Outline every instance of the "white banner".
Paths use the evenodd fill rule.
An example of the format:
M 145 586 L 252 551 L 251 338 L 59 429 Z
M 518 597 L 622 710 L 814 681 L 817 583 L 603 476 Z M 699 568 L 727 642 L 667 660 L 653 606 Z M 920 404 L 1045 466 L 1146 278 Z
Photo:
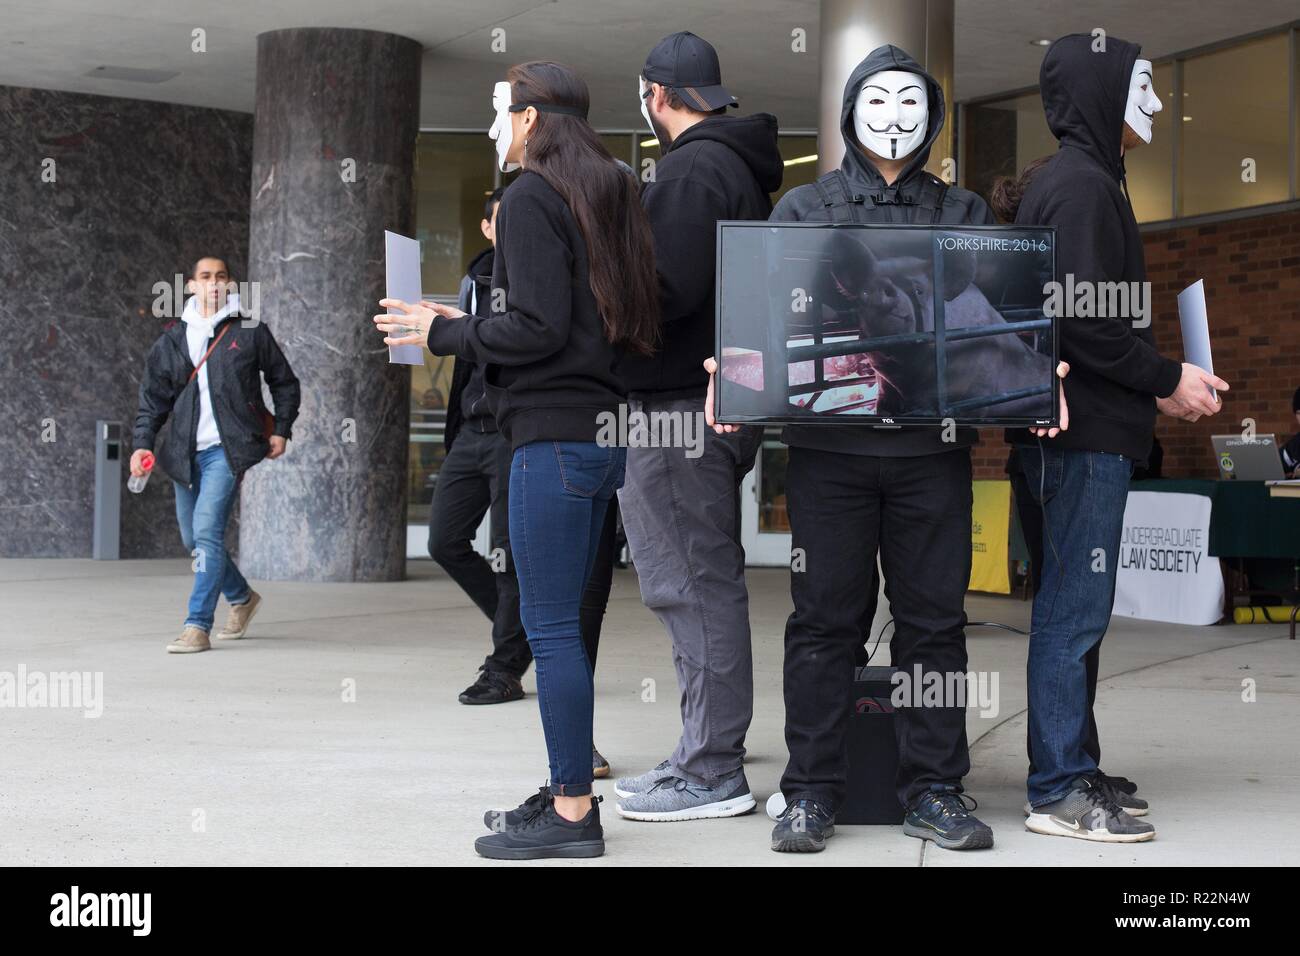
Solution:
M 1120 549 L 1114 615 L 1183 624 L 1204 625 L 1216 623 L 1223 614 L 1224 587 L 1218 558 L 1207 554 L 1212 500 L 1205 495 L 1136 491 L 1128 494 Z

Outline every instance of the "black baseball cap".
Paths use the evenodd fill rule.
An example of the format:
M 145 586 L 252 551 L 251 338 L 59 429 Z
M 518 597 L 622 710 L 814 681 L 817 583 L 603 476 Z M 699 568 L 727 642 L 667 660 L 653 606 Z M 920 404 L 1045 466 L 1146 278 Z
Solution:
M 701 112 L 709 112 L 725 107 L 738 106 L 738 101 L 722 86 L 720 66 L 716 51 L 711 44 L 690 32 L 677 32 L 663 39 L 654 47 L 648 56 L 641 74 L 648 83 L 656 83 L 674 90 L 686 105 Z

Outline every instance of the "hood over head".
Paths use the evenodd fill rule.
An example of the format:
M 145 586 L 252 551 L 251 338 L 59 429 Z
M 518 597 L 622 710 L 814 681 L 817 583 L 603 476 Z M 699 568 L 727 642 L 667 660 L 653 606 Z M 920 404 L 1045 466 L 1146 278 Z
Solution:
M 764 191 L 770 193 L 779 190 L 783 178 L 784 162 L 779 151 L 777 135 L 778 126 L 776 117 L 767 113 L 756 113 L 743 116 L 711 116 L 695 124 L 683 132 L 670 144 L 669 153 L 688 143 L 701 140 L 712 140 L 727 146 L 745 162 Z
M 466 274 L 481 284 L 490 285 L 493 271 L 495 250 L 493 246 L 489 246 L 480 252 L 472 259 L 467 268 Z
M 1045 53 L 1040 72 L 1040 91 L 1049 128 L 1062 146 L 1069 145 L 1088 153 L 1118 180 L 1124 178 L 1121 145 L 1132 70 L 1141 50 L 1140 45 L 1106 35 L 1103 49 L 1093 51 L 1100 39 L 1087 34 L 1071 34 L 1055 40 Z
M 907 53 L 895 45 L 887 44 L 872 50 L 855 68 L 848 78 L 844 90 L 840 121 L 845 147 L 845 155 L 841 165 L 842 171 L 851 179 L 866 180 L 873 185 L 884 185 L 884 180 L 857 140 L 854 128 L 853 111 L 858 92 L 866 78 L 878 72 L 894 70 L 915 73 L 925 78 L 928 97 L 928 114 L 926 135 L 896 180 L 896 185 L 901 185 L 923 168 L 928 161 L 930 150 L 942 129 L 946 113 L 944 97 L 939 83 Z

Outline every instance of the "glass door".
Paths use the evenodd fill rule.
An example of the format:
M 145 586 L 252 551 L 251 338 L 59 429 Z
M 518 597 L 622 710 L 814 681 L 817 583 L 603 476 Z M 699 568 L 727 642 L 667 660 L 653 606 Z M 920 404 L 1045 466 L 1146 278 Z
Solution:
M 754 469 L 744 479 L 741 492 L 742 542 L 746 552 L 746 563 L 750 566 L 789 566 L 791 546 L 790 526 L 786 506 L 785 481 L 788 448 L 779 440 L 780 428 L 766 428 Z

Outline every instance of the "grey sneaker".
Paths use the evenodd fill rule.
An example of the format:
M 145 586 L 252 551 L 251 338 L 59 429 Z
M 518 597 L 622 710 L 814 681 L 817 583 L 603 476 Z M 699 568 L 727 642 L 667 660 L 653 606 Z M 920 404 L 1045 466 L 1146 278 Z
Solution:
M 742 769 L 722 779 L 713 787 L 698 785 L 676 776 L 661 777 L 645 792 L 628 797 L 615 804 L 619 815 L 628 819 L 653 822 L 663 822 L 728 817 L 746 814 L 757 806 Z
M 636 776 L 617 779 L 614 787 L 616 795 L 622 798 L 627 798 L 648 791 L 659 779 L 671 775 L 669 760 L 664 760 L 651 770 Z
M 1074 782 L 1073 789 L 1060 800 L 1035 808 L 1027 817 L 1025 825 L 1028 830 L 1045 835 L 1055 835 L 1100 842 L 1123 843 L 1142 842 L 1154 839 L 1155 829 L 1151 824 L 1135 819 L 1117 805 L 1110 795 L 1110 788 L 1101 786 L 1087 777 L 1079 777 Z
M 1093 779 L 1100 788 L 1104 789 L 1117 806 L 1130 816 L 1136 818 L 1148 815 L 1149 811 L 1149 805 L 1147 801 L 1114 785 L 1111 778 L 1104 774 L 1098 773 Z M 1023 813 L 1027 818 L 1033 811 L 1031 804 L 1026 802 L 1023 807 Z

